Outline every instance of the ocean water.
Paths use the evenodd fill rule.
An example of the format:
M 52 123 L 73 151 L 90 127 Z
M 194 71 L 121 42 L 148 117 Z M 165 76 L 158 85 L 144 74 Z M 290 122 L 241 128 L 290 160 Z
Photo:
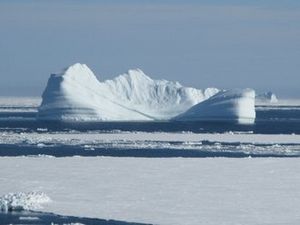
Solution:
M 133 134 L 139 132 L 200 133 L 220 134 L 225 133 L 264 134 L 276 134 L 295 135 L 300 134 L 300 106 L 262 106 L 256 107 L 257 118 L 254 124 L 250 125 L 243 125 L 224 122 L 170 122 L 166 121 L 156 122 L 78 122 L 74 123 L 52 122 L 40 121 L 36 119 L 37 112 L 37 108 L 33 106 L 0 106 L 0 156 L 12 156 L 29 155 L 33 156 L 48 155 L 58 157 L 73 156 L 77 155 L 82 156 L 152 157 L 269 157 L 300 157 L 300 145 L 293 143 L 252 143 L 212 141 L 207 141 L 189 142 L 172 140 L 170 141 L 126 141 L 128 140 L 100 141 L 95 139 L 88 141 L 82 141 L 72 138 L 72 134 L 79 134 L 83 136 L 89 133 L 97 134 L 110 133 L 120 133 L 124 132 Z M 65 135 L 66 140 L 61 140 L 56 136 Z M 50 135 L 55 134 L 56 139 Z

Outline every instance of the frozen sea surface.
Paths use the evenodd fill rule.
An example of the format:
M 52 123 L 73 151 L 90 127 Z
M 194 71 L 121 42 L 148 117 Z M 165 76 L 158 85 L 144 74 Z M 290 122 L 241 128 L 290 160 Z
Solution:
M 234 159 L 226 158 L 159 158 L 155 159 L 143 158 L 93 157 L 68 157 L 64 158 L 34 157 L 0 157 L 0 164 L 1 177 L 0 196 L 10 192 L 26 192 L 37 191 L 45 193 L 52 201 L 43 205 L 43 211 L 62 215 L 91 218 L 112 219 L 121 221 L 173 225 L 226 224 L 291 224 L 295 225 L 300 224 L 299 206 L 300 202 L 300 168 L 299 159 L 253 158 Z

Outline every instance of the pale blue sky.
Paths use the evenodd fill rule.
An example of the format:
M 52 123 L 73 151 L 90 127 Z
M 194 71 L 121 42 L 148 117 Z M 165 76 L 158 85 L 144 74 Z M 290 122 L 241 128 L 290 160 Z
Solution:
M 280 97 L 300 97 L 300 0 L 235 1 L 196 1 L 165 0 L 161 1 L 149 0 L 98 1 L 94 0 L 42 1 L 44 0 L 17 1 L 1 0 L 0 5 L 0 95 L 41 95 L 50 73 L 58 71 L 64 67 L 77 62 L 86 63 L 97 75 L 100 80 L 111 78 L 132 68 L 140 68 L 147 74 L 156 79 L 177 80 L 184 85 L 204 88 L 213 86 L 219 88 L 252 87 L 259 92 L 272 90 Z

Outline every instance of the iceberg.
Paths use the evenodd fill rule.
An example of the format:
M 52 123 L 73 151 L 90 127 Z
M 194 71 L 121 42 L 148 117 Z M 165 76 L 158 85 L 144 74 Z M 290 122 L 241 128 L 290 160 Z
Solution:
M 60 73 L 52 74 L 49 79 L 45 90 L 42 96 L 42 102 L 38 110 L 38 119 L 45 120 L 72 121 L 132 121 L 183 120 L 236 120 L 239 122 L 253 122 L 255 118 L 255 110 L 254 106 L 255 94 L 252 89 L 221 91 L 215 88 L 209 88 L 202 90 L 190 87 L 184 87 L 180 83 L 164 80 L 153 80 L 140 69 L 133 70 L 129 70 L 127 74 L 122 74 L 111 80 L 107 80 L 100 82 L 92 71 L 84 64 L 77 63 L 67 68 Z
M 52 74 L 49 79 L 45 90 L 42 96 L 42 102 L 38 110 L 38 119 L 47 120 L 88 121 L 136 121 L 167 120 L 179 114 L 184 112 L 194 105 L 216 94 L 219 90 L 215 88 L 208 88 L 203 91 L 199 89 L 188 87 L 184 87 L 180 83 L 163 80 L 154 80 L 149 77 L 140 69 L 133 70 L 129 70 L 127 74 L 120 75 L 114 79 L 100 82 L 92 71 L 84 64 L 77 63 L 67 68 L 60 73 Z
M 274 103 L 277 103 L 278 101 L 277 97 L 273 92 L 269 91 L 270 92 L 264 92 L 266 93 L 259 94 L 256 96 L 256 100 L 258 104 Z
M 250 124 L 254 123 L 256 114 L 255 111 L 255 91 L 251 89 L 234 89 L 232 90 L 224 90 L 219 92 L 215 95 L 208 99 L 202 102 L 195 105 L 185 112 L 173 118 L 173 120 L 180 121 L 235 121 L 241 124 Z

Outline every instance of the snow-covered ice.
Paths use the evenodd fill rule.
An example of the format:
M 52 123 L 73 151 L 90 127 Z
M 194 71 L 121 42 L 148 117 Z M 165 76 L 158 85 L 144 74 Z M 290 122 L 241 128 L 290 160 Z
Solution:
M 206 100 L 195 105 L 191 108 L 185 112 L 179 115 L 174 118 L 175 120 L 184 121 L 188 121 L 192 120 L 196 121 L 200 120 L 211 121 L 236 121 L 240 123 L 247 124 L 254 123 L 255 119 L 255 91 L 251 89 L 235 89 L 233 90 L 221 91 Z
M 140 222 L 171 225 L 198 225 L 203 224 L 207 225 L 218 224 L 228 225 L 235 224 L 251 225 L 256 224 L 300 224 L 299 208 L 300 202 L 300 168 L 299 159 L 251 158 L 238 159 L 220 158 L 200 158 L 196 159 L 180 158 L 163 158 L 157 159 L 137 158 L 83 157 L 57 158 L 1 157 L 0 162 L 1 179 L 0 196 L 10 192 L 29 192 L 33 190 L 41 191 L 51 198 L 51 202 L 44 205 L 43 211 L 65 215 L 119 220 L 133 222 Z
M 159 120 L 168 119 L 183 112 L 192 106 L 210 97 L 219 91 L 215 88 L 209 88 L 204 91 L 188 87 L 184 87 L 177 82 L 172 82 L 164 80 L 153 80 L 140 70 L 129 70 L 127 74 L 121 75 L 112 80 L 107 80 L 103 82 L 99 82 L 93 72 L 84 64 L 77 63 L 64 70 L 62 73 L 54 74 L 49 78 L 47 86 L 43 94 L 43 100 L 39 110 L 39 119 L 66 120 L 81 120 L 122 121 L 131 120 L 136 121 Z

